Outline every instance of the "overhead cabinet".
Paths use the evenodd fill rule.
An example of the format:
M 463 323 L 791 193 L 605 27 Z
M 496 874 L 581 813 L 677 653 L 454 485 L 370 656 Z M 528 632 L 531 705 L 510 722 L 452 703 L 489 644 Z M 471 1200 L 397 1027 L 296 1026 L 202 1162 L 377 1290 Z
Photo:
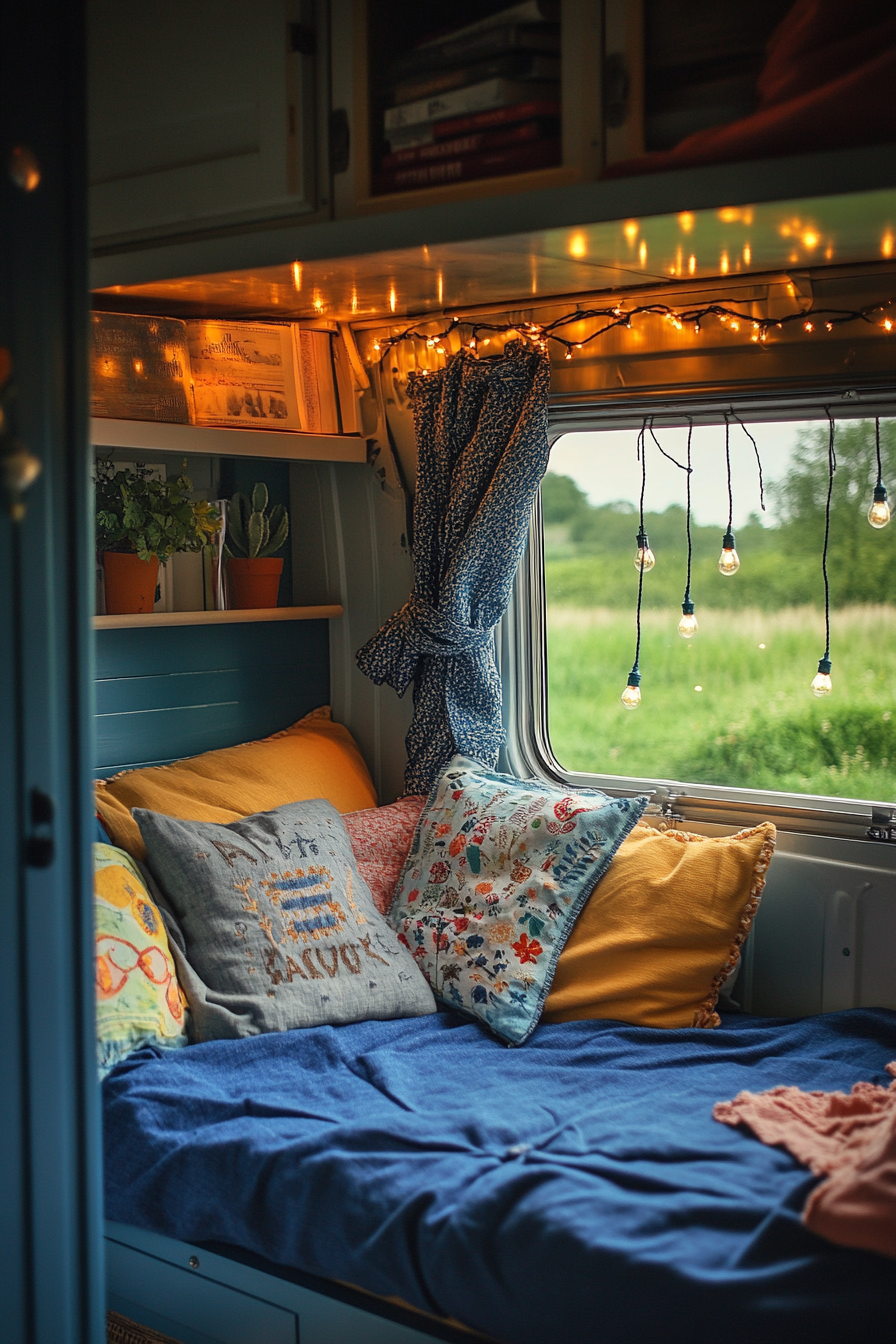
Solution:
M 89 10 L 89 166 L 91 230 L 95 246 L 115 245 L 285 217 L 312 217 L 328 203 L 318 184 L 319 157 L 316 144 L 319 47 L 326 51 L 326 31 L 313 0 L 193 0 L 188 4 L 162 0 L 147 6 L 134 0 L 90 0 Z
M 367 214 L 447 201 L 459 201 L 593 180 L 601 167 L 600 69 L 602 37 L 602 0 L 549 0 L 509 6 L 505 1 L 462 5 L 442 14 L 408 0 L 332 0 L 333 187 L 336 216 Z

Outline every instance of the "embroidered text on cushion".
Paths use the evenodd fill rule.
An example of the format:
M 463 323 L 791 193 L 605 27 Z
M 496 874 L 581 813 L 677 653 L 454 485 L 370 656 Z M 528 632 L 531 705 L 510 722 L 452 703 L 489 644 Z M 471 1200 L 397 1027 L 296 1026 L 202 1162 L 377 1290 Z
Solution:
M 421 817 L 389 917 L 441 1000 L 486 1022 L 495 1034 L 511 1044 L 522 1044 L 536 1026 L 561 948 L 586 898 L 646 806 L 647 798 L 613 799 L 595 791 L 568 792 L 539 781 L 521 782 L 457 755 L 438 779 Z
M 228 1010 L 217 1017 L 214 1034 L 240 1036 L 318 1025 L 415 1016 L 435 1011 L 433 996 L 410 956 L 378 911 L 355 865 L 346 829 L 336 809 L 323 800 L 294 803 L 227 824 L 183 821 L 140 809 L 135 813 L 147 846 L 148 862 L 180 926 L 187 962 L 204 987 L 207 1000 Z
M 642 824 L 633 830 L 588 901 L 560 957 L 550 993 L 545 1004 L 544 1020 L 553 1022 L 589 1018 L 606 1018 L 650 1027 L 714 1027 L 720 1023 L 714 1010 L 720 987 L 735 966 L 758 906 L 775 843 L 775 826 L 767 823 L 732 836 L 709 838 L 683 832 L 660 832 Z
M 311 798 L 326 798 L 340 813 L 376 806 L 376 792 L 364 761 L 348 729 L 331 721 L 329 707 L 315 711 L 273 737 L 205 753 L 167 765 L 124 772 L 96 785 L 96 807 L 114 842 L 139 860 L 145 858 L 145 847 L 130 809 L 143 808 L 184 819 L 226 823 L 294 801 Z
M 163 922 L 132 860 L 124 852 L 106 843 L 94 844 L 96 1019 L 98 1063 L 102 1075 L 132 1051 L 148 1043 L 169 1047 L 186 1046 L 185 1010 Z
M 389 910 L 397 883 L 412 843 L 415 829 L 425 802 L 425 796 L 413 795 L 399 799 L 393 804 L 346 814 L 343 817 L 359 872 L 366 881 L 378 909 L 385 915 Z

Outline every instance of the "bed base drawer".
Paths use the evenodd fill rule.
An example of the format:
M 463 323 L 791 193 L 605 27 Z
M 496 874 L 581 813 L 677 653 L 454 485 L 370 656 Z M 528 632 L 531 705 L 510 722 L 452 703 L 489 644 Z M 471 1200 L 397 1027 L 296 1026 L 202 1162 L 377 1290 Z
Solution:
M 106 1259 L 109 1308 L 176 1339 L 182 1344 L 299 1344 L 298 1319 L 295 1313 L 204 1277 L 200 1270 L 183 1269 L 132 1248 L 106 1240 Z
M 439 1341 L 475 1340 L 483 1337 L 436 1323 L 432 1334 L 390 1317 L 397 1313 L 386 1304 L 382 1315 L 310 1288 L 240 1261 L 153 1233 L 115 1223 L 106 1224 L 107 1303 L 110 1309 L 186 1344 L 435 1344 Z

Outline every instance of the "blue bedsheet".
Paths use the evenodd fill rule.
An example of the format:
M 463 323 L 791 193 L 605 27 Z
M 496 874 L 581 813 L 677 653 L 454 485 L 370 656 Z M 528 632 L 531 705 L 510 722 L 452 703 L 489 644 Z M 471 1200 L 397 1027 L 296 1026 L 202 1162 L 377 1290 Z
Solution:
M 859 1078 L 889 1084 L 884 1065 L 896 1056 L 896 1012 L 854 1010 L 796 1022 L 729 1016 L 718 1031 L 661 1031 L 593 1021 L 541 1026 L 524 1049 L 507 1049 L 473 1025 L 448 1015 L 291 1032 L 161 1054 L 148 1048 L 116 1068 L 104 1084 L 106 1216 L 182 1239 L 234 1243 L 280 1263 L 405 1300 L 515 1344 L 597 1340 L 604 1344 L 766 1344 L 849 1340 L 892 1329 L 896 1262 L 835 1247 L 805 1230 L 798 1217 L 815 1179 L 786 1153 L 711 1119 L 714 1101 L 781 1083 L 847 1091 Z

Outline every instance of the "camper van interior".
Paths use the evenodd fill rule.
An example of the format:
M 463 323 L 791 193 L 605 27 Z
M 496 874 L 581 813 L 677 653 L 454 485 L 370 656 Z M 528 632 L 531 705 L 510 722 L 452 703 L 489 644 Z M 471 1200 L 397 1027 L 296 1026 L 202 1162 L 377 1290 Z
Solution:
M 0 1336 L 5 1344 L 390 1344 L 477 1340 L 517 1344 L 796 1344 L 887 1336 L 896 1274 L 896 597 L 896 213 L 896 14 L 888 0 L 458 0 L 448 10 L 424 0 L 48 0 L 8 8 L 0 22 L 0 275 L 0 898 L 6 1030 L 0 1035 Z

